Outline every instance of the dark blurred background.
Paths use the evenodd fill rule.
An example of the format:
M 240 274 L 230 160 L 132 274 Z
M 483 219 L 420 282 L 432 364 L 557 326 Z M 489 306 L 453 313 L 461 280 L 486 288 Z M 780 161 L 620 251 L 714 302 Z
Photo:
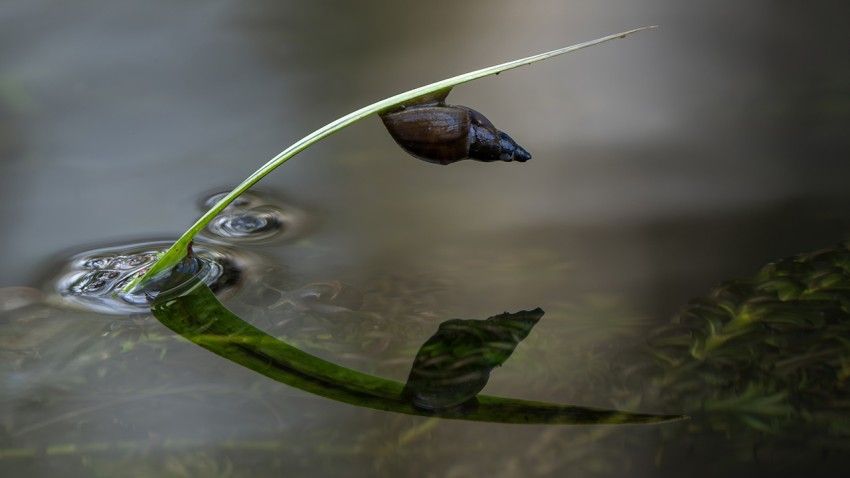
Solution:
M 456 88 L 449 101 L 478 108 L 535 155 L 529 164 L 459 163 L 445 168 L 416 161 L 397 148 L 376 119 L 362 122 L 302 154 L 259 185 L 305 207 L 321 226 L 307 239 L 316 252 L 307 258 L 284 245 L 267 251 L 307 276 L 344 276 L 352 283 L 376 270 L 430 274 L 463 285 L 450 308 L 460 314 L 526 307 L 584 294 L 627 296 L 631 308 L 662 317 L 722 279 L 750 274 L 770 259 L 836 243 L 850 233 L 849 163 L 850 85 L 846 2 L 734 1 L 351 2 L 209 1 L 163 2 L 6 0 L 0 7 L 0 239 L 3 252 L 0 286 L 32 285 L 58 256 L 93 245 L 154 237 L 174 237 L 199 214 L 197 200 L 209 190 L 232 186 L 291 142 L 340 115 L 390 94 L 465 71 L 642 25 L 659 24 L 660 29 Z M 499 296 L 497 309 L 483 307 Z

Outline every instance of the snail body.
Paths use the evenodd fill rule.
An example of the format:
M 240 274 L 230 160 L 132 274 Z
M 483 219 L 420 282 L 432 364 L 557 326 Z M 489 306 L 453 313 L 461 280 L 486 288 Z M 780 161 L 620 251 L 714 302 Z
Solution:
M 530 153 L 517 144 L 511 137 L 499 130 L 482 114 L 466 106 L 444 104 L 448 91 L 434 96 L 421 97 L 397 109 L 381 113 L 381 118 L 388 131 L 396 142 L 408 153 L 422 160 L 443 165 L 466 159 L 472 159 L 485 162 L 500 161 L 512 161 L 525 162 L 531 158 Z

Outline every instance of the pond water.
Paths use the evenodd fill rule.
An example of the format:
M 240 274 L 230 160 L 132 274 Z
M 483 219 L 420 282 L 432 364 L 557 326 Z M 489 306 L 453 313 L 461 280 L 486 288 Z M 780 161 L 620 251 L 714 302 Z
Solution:
M 850 65 L 845 54 L 847 2 L 803 4 L 651 1 L 437 2 L 150 2 L 10 0 L 0 5 L 0 288 L 0 476 L 676 476 L 847 475 L 843 454 L 850 445 L 850 348 L 850 251 L 850 162 Z M 242 356 L 216 347 L 244 336 L 180 327 L 164 298 L 153 315 L 154 294 L 115 296 L 110 293 L 187 227 L 213 199 L 296 139 L 340 115 L 387 95 L 460 72 L 646 24 L 662 28 L 454 89 L 448 101 L 477 108 L 534 155 L 527 164 L 462 162 L 444 167 L 415 160 L 398 148 L 376 118 L 355 125 L 285 164 L 219 217 L 194 245 L 199 261 L 193 270 L 242 325 L 251 324 L 282 351 L 285 344 L 341 367 L 409 386 L 419 405 L 393 411 L 357 398 L 338 399 L 279 377 L 275 354 L 241 344 Z M 431 372 L 445 339 L 459 350 L 454 334 L 488 343 L 472 355 L 488 365 L 472 372 L 460 361 L 442 385 L 455 393 L 490 396 L 650 414 L 688 415 L 688 419 L 638 424 L 495 423 L 471 420 L 490 405 L 432 410 L 464 401 L 414 384 Z M 545 313 L 522 332 L 470 331 L 468 321 L 539 308 Z M 773 260 L 826 249 L 766 268 Z

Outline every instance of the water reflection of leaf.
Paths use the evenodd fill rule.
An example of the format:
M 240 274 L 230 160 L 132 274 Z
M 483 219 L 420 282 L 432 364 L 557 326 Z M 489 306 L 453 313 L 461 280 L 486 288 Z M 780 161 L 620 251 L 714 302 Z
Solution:
M 474 406 L 431 411 L 423 410 L 414 406 L 404 392 L 404 385 L 333 364 L 306 353 L 267 334 L 247 323 L 228 310 L 220 303 L 206 285 L 196 281 L 170 293 L 161 295 L 154 302 L 152 310 L 157 319 L 168 327 L 189 340 L 225 358 L 280 382 L 320 396 L 362 407 L 413 415 L 434 416 L 445 418 L 504 423 L 591 424 L 652 423 L 680 418 L 678 416 L 632 413 L 486 396 L 478 396 Z

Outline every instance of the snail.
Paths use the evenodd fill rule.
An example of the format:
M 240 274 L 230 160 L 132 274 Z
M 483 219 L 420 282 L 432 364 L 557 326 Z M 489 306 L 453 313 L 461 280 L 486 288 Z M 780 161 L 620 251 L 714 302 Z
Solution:
M 444 165 L 465 159 L 472 159 L 485 162 L 500 161 L 512 161 L 525 162 L 532 158 L 530 153 L 516 143 L 510 136 L 499 130 L 482 114 L 468 107 L 456 105 L 449 105 L 444 102 L 450 88 L 437 93 L 420 97 L 400 107 L 382 112 L 380 116 L 389 133 L 401 148 L 418 159 Z

